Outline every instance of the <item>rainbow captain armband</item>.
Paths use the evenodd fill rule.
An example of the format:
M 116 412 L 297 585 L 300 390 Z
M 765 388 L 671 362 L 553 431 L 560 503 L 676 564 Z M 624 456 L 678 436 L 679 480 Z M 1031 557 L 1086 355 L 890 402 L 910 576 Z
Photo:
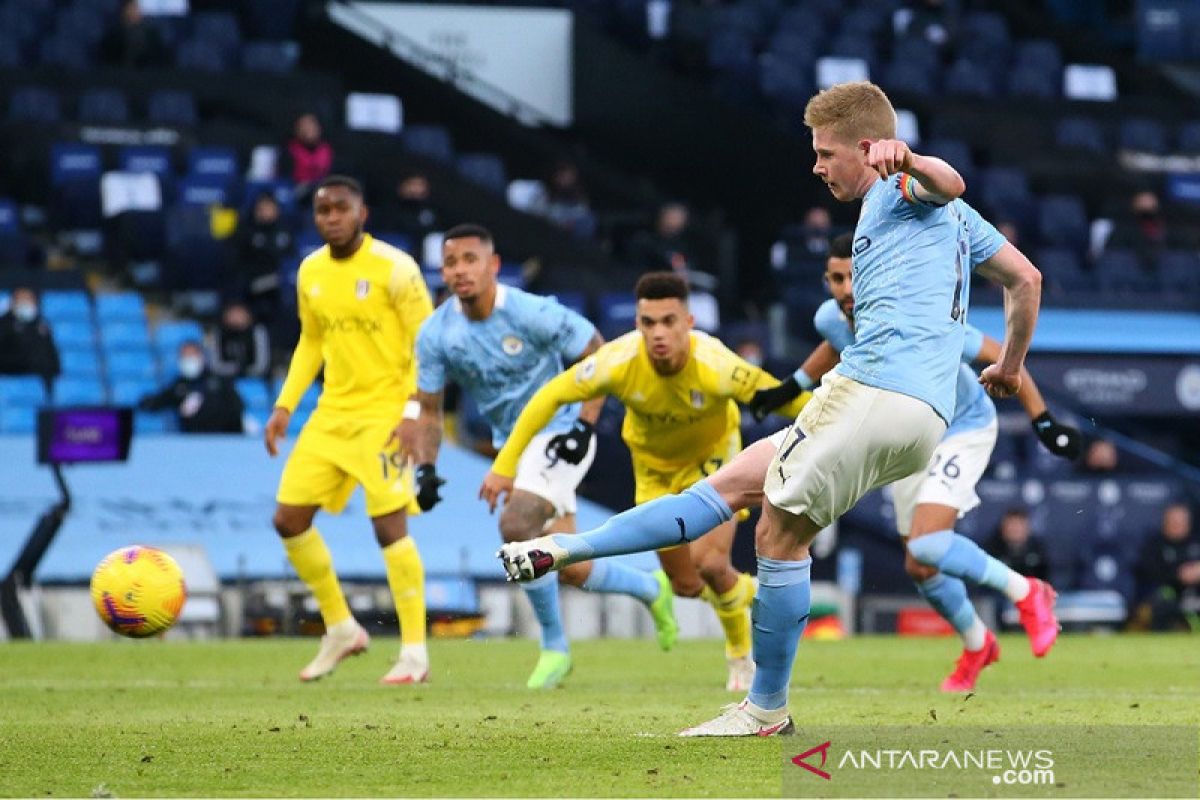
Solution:
M 921 204 L 923 201 L 916 196 L 915 190 L 917 183 L 916 179 L 906 173 L 901 173 L 898 183 L 898 187 L 905 201 L 914 204 Z

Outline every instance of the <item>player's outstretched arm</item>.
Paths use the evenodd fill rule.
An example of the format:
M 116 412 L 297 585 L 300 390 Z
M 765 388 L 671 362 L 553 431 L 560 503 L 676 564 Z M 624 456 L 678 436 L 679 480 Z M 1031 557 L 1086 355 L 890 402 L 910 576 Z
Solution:
M 777 385 L 758 389 L 747 404 L 756 420 L 760 422 L 778 409 L 781 414 L 796 416 L 804 403 L 795 404 L 805 391 L 820 382 L 821 378 L 840 361 L 840 354 L 826 341 L 822 341 L 795 372 Z
M 595 434 L 594 427 L 602 412 L 605 400 L 605 396 L 598 396 L 587 400 L 583 403 L 576 421 L 570 430 L 552 437 L 547 444 L 546 454 L 577 465 L 585 458 Z M 598 331 L 594 331 L 592 336 L 585 348 L 571 363 L 579 362 L 596 352 L 606 342 Z
M 940 205 L 960 197 L 965 191 L 965 180 L 951 165 L 939 158 L 915 154 L 904 141 L 894 139 L 881 139 L 873 142 L 865 140 L 861 146 L 865 152 L 868 165 L 884 179 L 898 173 L 905 173 L 916 180 L 912 187 L 917 199 Z M 907 187 L 902 186 L 902 190 L 907 191 Z
M 1041 274 L 1023 253 L 1010 243 L 1005 243 L 997 253 L 976 268 L 981 274 L 1004 288 L 1005 304 L 1005 337 L 997 363 L 985 368 L 979 380 L 993 397 L 1007 397 L 1017 394 L 1021 385 L 1021 371 L 1032 339 L 1040 304 Z

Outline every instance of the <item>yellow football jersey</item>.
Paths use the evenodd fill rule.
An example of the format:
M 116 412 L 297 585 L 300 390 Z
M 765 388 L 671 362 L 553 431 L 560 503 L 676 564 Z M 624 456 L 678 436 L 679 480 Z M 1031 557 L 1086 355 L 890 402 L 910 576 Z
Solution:
M 311 254 L 301 264 L 296 278 L 301 335 L 276 405 L 292 411 L 324 363 L 324 387 L 318 405 L 318 411 L 359 416 L 398 418 L 404 404 L 415 390 L 416 372 L 415 339 L 421 323 L 432 313 L 432 302 L 418 265 L 408 254 L 367 234 L 360 249 L 347 259 L 333 259 L 327 245 Z
M 558 405 L 609 395 L 619 399 L 627 409 L 621 433 L 636 460 L 654 469 L 669 470 L 708 459 L 714 448 L 741 424 L 737 402 L 747 403 L 757 390 L 779 385 L 773 376 L 736 355 L 717 339 L 693 330 L 689 357 L 683 369 L 672 375 L 661 375 L 651 364 L 641 332 L 634 331 L 602 346 L 599 350 L 546 384 L 528 403 L 492 468 L 500 475 L 513 475 L 522 450 L 553 414 Z M 779 413 L 796 413 L 810 395 L 806 393 Z

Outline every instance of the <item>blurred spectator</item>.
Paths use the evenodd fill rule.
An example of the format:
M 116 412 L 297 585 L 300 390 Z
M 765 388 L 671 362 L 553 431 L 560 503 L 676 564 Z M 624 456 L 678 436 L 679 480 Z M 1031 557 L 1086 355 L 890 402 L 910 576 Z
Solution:
M 232 302 L 224 309 L 220 324 L 214 336 L 212 370 L 215 374 L 228 377 L 262 377 L 267 374 L 270 364 L 270 341 L 266 327 L 255 320 L 249 308 L 244 303 Z
M 953 38 L 957 25 L 958 3 L 954 0 L 917 0 L 906 4 L 907 8 L 898 13 L 896 35 L 923 39 L 928 44 L 940 49 Z
M 294 238 L 290 228 L 281 217 L 281 210 L 275 196 L 266 191 L 256 198 L 250 216 L 238 228 L 238 267 L 237 294 L 246 299 L 259 319 L 270 319 L 280 300 L 281 282 L 280 273 L 284 260 L 294 251 Z
M 566 230 L 578 239 L 590 239 L 594 236 L 596 228 L 596 219 L 590 207 L 588 196 L 581 183 L 577 166 L 569 161 L 559 161 L 553 168 L 546 183 L 546 201 L 545 216 L 556 225 Z
M 1189 244 L 1186 236 L 1170 227 L 1163 217 L 1159 197 L 1154 191 L 1139 191 L 1131 197 L 1128 217 L 1116 222 L 1106 245 L 1110 249 L 1120 248 L 1134 250 L 1144 259 L 1150 259 L 1163 249 L 1183 247 Z
M 331 172 L 333 157 L 333 150 L 330 144 L 323 139 L 322 127 L 316 115 L 310 112 L 301 115 L 295 120 L 293 137 L 288 143 L 286 149 L 291 162 L 291 172 L 298 196 L 305 197 L 311 192 L 313 185 Z
M 1078 466 L 1078 470 L 1085 474 L 1103 474 L 1117 472 L 1119 465 L 1119 452 L 1112 442 L 1102 439 L 1098 439 L 1091 442 L 1088 446 L 1083 459 Z
M 1045 580 L 1047 576 L 1048 559 L 1041 540 L 1031 537 L 1030 519 L 1024 509 L 1014 508 L 1007 511 L 1001 519 L 994 534 L 984 545 L 984 549 L 991 555 L 1017 572 L 1027 576 Z
M 51 391 L 53 379 L 61 372 L 58 350 L 53 340 L 50 325 L 41 315 L 37 293 L 32 288 L 20 287 L 13 290 L 10 309 L 0 317 L 0 374 L 31 374 L 40 376 L 45 384 L 47 392 Z
M 213 373 L 207 367 L 203 348 L 199 342 L 190 341 L 182 344 L 178 351 L 178 378 L 158 392 L 142 397 L 138 404 L 140 410 L 159 410 L 173 408 L 177 411 L 180 430 L 186 433 L 243 433 L 243 403 L 230 379 Z
M 641 271 L 673 270 L 677 272 L 686 272 L 695 263 L 694 242 L 690 230 L 690 212 L 686 205 L 675 201 L 663 205 L 658 212 L 653 230 L 639 232 L 632 237 L 629 247 L 629 257 L 634 266 Z
M 431 200 L 433 190 L 429 179 L 424 173 L 416 172 L 404 176 L 397 182 L 393 199 L 372 209 L 374 229 L 394 231 L 404 234 L 413 244 L 413 248 L 419 248 L 428 234 L 439 229 L 439 215 Z
M 832 233 L 832 220 L 828 210 L 820 206 L 814 206 L 807 211 L 801 223 L 787 226 L 782 232 L 780 242 L 786 250 L 782 254 L 781 262 L 788 264 L 798 263 L 807 259 L 815 259 L 823 262 L 829 251 L 829 244 Z
M 100 43 L 100 53 L 103 63 L 115 66 L 137 68 L 166 65 L 168 52 L 160 33 L 154 25 L 144 19 L 138 0 L 124 0 L 121 5 L 118 23 L 106 32 Z
M 1191 508 L 1184 502 L 1174 502 L 1164 508 L 1160 530 L 1146 540 L 1135 570 L 1140 602 L 1134 616 L 1134 625 L 1147 626 L 1154 630 L 1188 629 L 1186 611 L 1190 608 L 1193 615 L 1200 606 L 1200 535 L 1193 529 Z

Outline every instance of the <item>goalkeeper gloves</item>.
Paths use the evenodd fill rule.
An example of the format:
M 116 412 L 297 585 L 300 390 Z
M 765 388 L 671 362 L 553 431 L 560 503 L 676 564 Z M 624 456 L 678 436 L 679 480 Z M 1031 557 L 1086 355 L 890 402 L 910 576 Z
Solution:
M 417 502 L 422 511 L 429 511 L 442 499 L 439 493 L 439 488 L 447 482 L 438 476 L 434 464 L 428 463 L 417 466 L 415 472 L 415 480 L 417 487 Z
M 582 419 L 577 419 L 570 430 L 552 437 L 545 447 L 545 454 L 551 461 L 552 465 L 560 459 L 570 464 L 577 465 L 583 461 L 588 451 L 591 440 L 594 435 L 594 428 L 592 424 Z
M 804 391 L 794 376 L 790 376 L 777 386 L 757 391 L 748 403 L 748 407 L 752 413 L 755 420 L 761 422 L 774 410 L 788 403 L 800 395 Z
M 1082 437 L 1080 431 L 1074 428 L 1057 422 L 1051 415 L 1049 411 L 1045 411 L 1032 421 L 1032 426 L 1036 434 L 1046 448 L 1055 455 L 1070 460 L 1078 458 L 1082 450 Z

